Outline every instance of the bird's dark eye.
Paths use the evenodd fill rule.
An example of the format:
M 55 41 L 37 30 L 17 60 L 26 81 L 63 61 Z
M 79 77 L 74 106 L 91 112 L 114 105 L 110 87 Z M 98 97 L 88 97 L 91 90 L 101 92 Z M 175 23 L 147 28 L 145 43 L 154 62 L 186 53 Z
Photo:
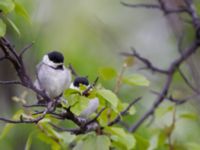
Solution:
M 49 59 L 55 63 L 63 63 L 64 62 L 64 58 L 62 54 L 62 53 L 55 51 L 48 53 L 48 55 Z
M 87 78 L 85 77 L 76 77 L 73 83 L 73 84 L 75 87 L 79 87 L 81 83 L 82 84 L 88 86 L 89 84 L 89 82 Z

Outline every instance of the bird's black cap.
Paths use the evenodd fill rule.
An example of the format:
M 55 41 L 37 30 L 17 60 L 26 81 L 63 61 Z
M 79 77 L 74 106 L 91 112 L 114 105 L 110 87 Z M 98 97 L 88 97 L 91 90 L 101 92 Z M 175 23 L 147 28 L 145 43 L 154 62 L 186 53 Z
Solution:
M 63 63 L 64 61 L 64 56 L 62 55 L 63 54 L 57 51 L 53 51 L 49 53 L 48 54 L 49 59 L 55 63 Z
M 75 87 L 79 87 L 80 83 L 81 84 L 88 86 L 89 85 L 89 81 L 88 81 L 87 77 L 76 77 L 73 83 L 73 84 Z

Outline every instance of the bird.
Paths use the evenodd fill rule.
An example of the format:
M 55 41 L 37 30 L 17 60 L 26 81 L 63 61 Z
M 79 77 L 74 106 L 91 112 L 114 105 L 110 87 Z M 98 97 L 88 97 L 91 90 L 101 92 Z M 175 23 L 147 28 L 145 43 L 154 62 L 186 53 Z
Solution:
M 37 78 L 34 84 L 36 88 L 42 91 L 44 91 L 47 96 L 51 99 L 55 99 L 61 97 L 65 89 L 69 88 L 72 78 L 71 71 L 67 68 L 64 65 L 64 57 L 62 53 L 57 51 L 52 51 L 44 55 L 41 61 L 36 67 L 36 76 Z
M 87 78 L 88 77 L 83 77 L 77 76 L 74 80 L 72 84 L 71 82 L 70 88 L 72 89 L 79 90 L 77 91 L 81 92 L 80 87 L 80 85 L 83 85 L 87 87 L 89 86 L 89 82 Z
M 98 109 L 99 103 L 99 99 L 96 97 L 90 99 L 88 104 L 86 108 L 80 113 L 79 117 L 84 118 L 86 119 L 90 117 L 90 115 L 94 113 Z M 78 90 L 81 92 L 85 92 L 83 91 L 80 90 L 80 85 L 83 85 L 87 87 L 88 88 L 90 86 L 87 77 L 76 77 L 70 87 L 70 88 Z M 89 95 L 84 95 L 87 96 Z

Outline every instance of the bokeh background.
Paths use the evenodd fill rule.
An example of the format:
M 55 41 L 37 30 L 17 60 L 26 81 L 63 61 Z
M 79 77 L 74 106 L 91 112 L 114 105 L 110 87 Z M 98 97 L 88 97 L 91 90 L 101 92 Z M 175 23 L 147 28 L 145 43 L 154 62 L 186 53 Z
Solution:
M 181 31 L 182 26 L 177 20 L 169 21 L 169 18 L 166 19 L 161 12 L 157 10 L 135 9 L 129 8 L 122 5 L 119 0 L 61 0 L 57 1 L 53 0 L 33 0 L 35 1 L 20 0 L 27 10 L 30 16 L 30 20 L 25 20 L 21 17 L 17 16 L 10 16 L 19 28 L 21 32 L 21 35 L 16 34 L 12 28 L 8 27 L 8 32 L 6 36 L 15 44 L 16 49 L 20 50 L 28 44 L 34 42 L 33 47 L 24 55 L 24 59 L 29 75 L 35 80 L 35 67 L 42 58 L 43 55 L 53 50 L 61 51 L 65 57 L 65 61 L 66 67 L 70 62 L 77 73 L 84 76 L 88 76 L 91 83 L 99 74 L 99 70 L 104 67 L 112 67 L 119 71 L 122 67 L 122 63 L 124 58 L 120 56 L 120 52 L 126 52 L 130 51 L 130 47 L 134 47 L 141 55 L 152 61 L 152 63 L 159 67 L 165 68 L 179 55 L 177 49 L 177 34 L 175 30 L 180 29 Z M 150 91 L 159 89 L 162 85 L 164 80 L 163 76 L 155 75 L 147 71 L 137 70 L 142 64 L 136 61 L 134 66 L 130 68 L 127 72 L 139 73 L 143 74 L 149 79 L 151 83 L 150 87 L 136 87 L 122 86 L 118 96 L 125 101 L 129 101 L 138 96 L 143 96 L 143 100 L 136 107 L 137 114 L 132 118 L 127 118 L 131 122 L 138 118 L 150 107 L 154 100 L 155 96 Z M 23 88 L 18 86 L 0 86 L 0 115 L 9 118 L 22 106 L 12 100 L 13 96 L 22 96 L 25 92 L 27 93 L 26 100 L 31 103 L 36 102 L 35 95 Z M 23 149 L 29 133 L 34 127 L 34 125 L 17 125 L 8 132 L 4 139 L 0 139 L 0 149 L 12 150 L 13 149 Z M 181 120 L 177 123 L 174 135 L 178 142 L 183 142 L 187 140 L 195 141 L 199 142 L 200 129 L 198 126 L 199 122 L 197 118 L 195 121 L 183 121 Z M 161 128 L 171 122 L 171 116 L 168 114 L 161 117 L 149 127 L 144 126 L 137 132 L 145 137 L 150 138 L 150 130 L 159 127 Z M 11 65 L 3 61 L 0 65 L 0 75 L 1 79 L 16 79 L 16 74 Z M 183 82 L 177 74 L 174 82 L 174 86 L 170 90 L 181 97 L 183 97 L 188 94 L 189 89 L 184 86 Z M 199 102 L 192 101 L 180 107 L 179 112 L 193 112 L 198 113 L 198 108 L 193 105 Z M 115 83 L 115 79 L 109 80 L 104 80 L 100 77 L 100 81 L 107 89 L 114 89 Z M 48 144 L 41 144 L 41 141 L 35 139 L 34 148 L 45 149 L 49 149 Z M 2 131 L 6 123 L 0 122 L 0 131 Z M 160 108 L 166 108 L 172 104 L 164 103 Z M 130 0 L 128 2 L 136 3 L 142 1 Z M 153 0 L 146 0 L 148 3 L 153 2 Z

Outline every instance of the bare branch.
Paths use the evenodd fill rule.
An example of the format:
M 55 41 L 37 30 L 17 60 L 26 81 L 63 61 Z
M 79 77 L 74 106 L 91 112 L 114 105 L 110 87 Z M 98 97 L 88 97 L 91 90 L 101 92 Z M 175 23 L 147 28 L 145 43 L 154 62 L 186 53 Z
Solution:
M 48 105 L 44 104 L 34 104 L 30 105 L 24 105 L 22 106 L 26 108 L 35 107 L 46 107 Z
M 145 64 L 145 67 L 142 69 L 149 69 L 153 72 L 157 72 L 163 74 L 168 75 L 168 71 L 166 70 L 160 69 L 156 67 L 153 65 L 152 64 L 149 60 L 139 55 L 134 48 L 130 48 L 132 49 L 132 53 L 127 53 L 125 52 L 121 53 L 121 55 L 126 56 L 134 56 L 135 57 Z
M 155 4 L 129 4 L 124 2 L 120 2 L 121 4 L 128 7 L 137 8 L 145 8 L 152 9 L 156 9 L 160 10 L 161 8 L 159 5 Z
M 180 105 L 185 103 L 186 102 L 190 99 L 190 97 L 183 99 L 178 99 L 174 98 L 171 94 L 170 96 L 166 96 L 165 99 L 167 99 L 172 102 L 176 104 L 176 105 Z M 159 96 L 161 94 L 159 92 L 153 91 L 151 92 L 154 94 L 155 94 Z
M 121 4 L 127 7 L 136 8 L 140 8 L 151 9 L 163 11 L 165 14 L 166 15 L 174 13 L 187 13 L 187 9 L 183 8 L 176 9 L 166 8 L 166 7 L 163 2 L 159 4 L 129 4 L 124 2 L 120 2 Z
M 192 84 L 187 78 L 181 70 L 179 67 L 178 71 L 184 81 L 188 87 L 192 89 L 192 91 L 197 92 L 195 93 L 200 93 L 200 91 L 192 85 Z
M 78 76 L 78 75 L 75 70 L 71 64 L 69 64 L 68 68 L 70 69 L 72 73 L 75 77 Z
M 5 59 L 7 58 L 4 56 L 2 57 L 0 57 L 0 61 L 4 60 Z
M 15 80 L 11 81 L 0 81 L 0 84 L 5 85 L 10 85 L 17 84 L 21 85 L 23 84 L 19 81 Z
M 59 131 L 65 131 L 70 132 L 75 134 L 76 133 L 81 129 L 78 128 L 71 128 L 73 129 L 63 128 L 58 126 L 52 123 L 49 123 L 50 125 Z
M 87 125 L 92 123 L 96 121 L 101 114 L 106 108 L 107 107 L 103 107 L 97 114 L 94 118 L 86 122 L 85 126 L 87 126 Z
M 22 58 L 23 54 L 29 49 L 33 46 L 34 42 L 31 43 L 21 50 L 20 54 L 19 52 L 19 57 Z

